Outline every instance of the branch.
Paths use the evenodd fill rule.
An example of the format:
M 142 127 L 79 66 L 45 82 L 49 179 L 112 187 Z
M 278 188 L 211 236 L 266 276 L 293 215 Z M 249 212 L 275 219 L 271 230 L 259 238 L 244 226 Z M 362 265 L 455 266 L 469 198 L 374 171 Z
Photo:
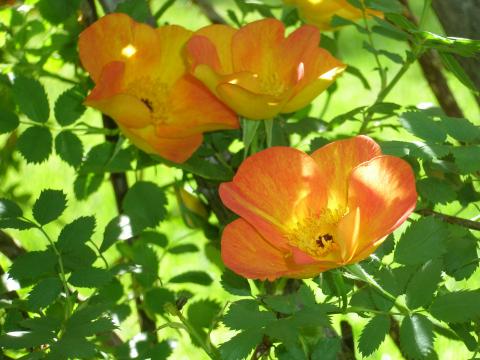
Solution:
M 414 212 L 423 216 L 433 216 L 443 221 L 448 223 L 457 225 L 474 230 L 480 231 L 480 222 L 475 221 L 444 214 L 428 209 L 421 209 Z
M 209 20 L 214 24 L 227 24 L 227 23 L 223 18 L 215 9 L 211 4 L 211 0 L 192 0 L 192 2 L 198 6 Z

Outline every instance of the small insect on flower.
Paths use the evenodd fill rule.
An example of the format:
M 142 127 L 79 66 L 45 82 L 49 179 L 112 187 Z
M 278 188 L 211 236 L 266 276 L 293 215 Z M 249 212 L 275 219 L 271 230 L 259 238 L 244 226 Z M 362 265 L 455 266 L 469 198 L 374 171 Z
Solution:
M 367 136 L 359 136 L 350 139 L 333 142 L 315 151 L 311 156 L 301 151 L 286 147 L 272 147 L 247 158 L 240 166 L 232 181 L 220 185 L 220 196 L 225 205 L 241 217 L 227 225 L 222 235 L 221 246 L 222 258 L 227 267 L 247 278 L 273 280 L 280 277 L 307 278 L 330 269 L 358 262 L 369 256 L 383 241 L 385 237 L 401 225 L 415 208 L 417 196 L 413 171 L 407 162 L 397 157 L 382 154 L 379 145 Z

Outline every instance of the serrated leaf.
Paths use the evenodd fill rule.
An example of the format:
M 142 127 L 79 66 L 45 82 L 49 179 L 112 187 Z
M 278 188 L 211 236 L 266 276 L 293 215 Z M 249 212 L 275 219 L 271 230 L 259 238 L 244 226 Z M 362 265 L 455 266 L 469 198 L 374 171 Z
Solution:
M 66 359 L 73 358 L 71 359 L 85 358 L 90 359 L 95 358 L 96 352 L 95 345 L 91 342 L 80 336 L 76 336 L 75 334 L 65 334 L 60 340 L 56 342 L 51 346 L 51 350 L 49 356 L 50 359 Z
M 340 338 L 336 337 L 322 337 L 315 345 L 312 352 L 311 360 L 336 360 L 341 349 L 341 343 Z
M 430 313 L 436 318 L 443 321 L 453 323 L 459 323 L 466 322 L 479 317 L 480 315 L 480 306 L 477 305 L 480 303 L 480 290 L 470 290 L 468 291 L 461 291 L 444 294 L 436 297 L 429 308 Z
M 403 6 L 396 0 L 366 0 L 366 4 L 369 8 L 380 11 L 386 13 L 397 13 L 401 14 L 403 11 Z
M 19 125 L 19 119 L 17 115 L 15 113 L 5 109 L 1 108 L 0 109 L 0 134 L 8 133 L 14 131 Z
M 62 229 L 57 242 L 57 248 L 62 251 L 72 251 L 80 245 L 84 244 L 91 239 L 95 229 L 96 223 L 95 217 L 91 216 L 81 217 L 76 219 L 72 222 L 68 224 Z
M 72 272 L 68 282 L 77 287 L 96 288 L 106 285 L 112 278 L 112 273 L 106 269 L 91 267 Z
M 181 274 L 177 275 L 173 277 L 168 281 L 171 283 L 192 283 L 200 285 L 208 286 L 209 285 L 213 282 L 213 280 L 206 272 L 200 271 L 188 271 Z
M 435 204 L 438 203 L 444 204 L 456 200 L 456 193 L 454 189 L 446 181 L 435 178 L 428 178 L 417 181 L 417 189 L 421 196 L 427 200 Z
M 30 309 L 37 310 L 41 308 L 46 307 L 55 301 L 60 294 L 62 290 L 62 283 L 58 277 L 50 277 L 42 280 L 37 284 L 34 287 L 27 297 L 27 304 Z
M 407 286 L 406 291 L 406 302 L 408 307 L 413 310 L 419 307 L 427 305 L 431 301 L 441 279 L 442 266 L 443 264 L 441 260 L 437 259 L 433 259 L 424 264 L 418 271 L 413 274 L 413 276 Z
M 61 190 L 46 189 L 42 191 L 39 197 L 34 204 L 32 212 L 35 219 L 40 225 L 44 225 L 57 219 L 63 213 L 66 208 L 67 203 L 66 196 Z
M 394 256 L 395 261 L 402 264 L 409 265 L 421 264 L 429 260 L 441 256 L 445 251 L 445 247 L 444 243 L 446 239 L 447 229 L 446 224 L 432 217 L 425 217 L 411 224 L 407 229 L 400 239 L 395 249 Z
M 375 352 L 384 340 L 390 329 L 390 320 L 389 316 L 385 315 L 377 315 L 369 321 L 365 327 L 364 327 L 359 340 L 358 347 L 363 356 L 368 356 Z
M 100 247 L 100 251 L 103 252 L 110 248 L 116 241 L 120 240 L 124 240 L 132 235 L 131 232 L 130 222 L 128 216 L 121 215 L 112 219 L 107 225 L 104 230 L 103 239 L 102 243 Z
M 21 154 L 28 163 L 40 163 L 47 160 L 52 150 L 52 145 L 53 141 L 51 133 L 47 128 L 39 126 L 33 126 L 26 129 L 18 138 L 16 145 Z
M 236 274 L 232 271 L 226 268 L 222 275 L 221 280 L 221 284 L 224 289 L 231 294 L 241 296 L 250 296 L 251 294 L 250 285 L 246 279 Z
M 55 141 L 55 149 L 60 158 L 70 165 L 76 168 L 81 164 L 83 155 L 83 145 L 79 137 L 70 131 L 62 131 L 56 136 Z
M 262 331 L 258 329 L 254 329 L 242 332 L 237 334 L 228 341 L 222 344 L 219 349 L 223 360 L 241 360 L 247 358 L 248 354 L 262 341 L 263 335 Z
M 474 160 L 480 158 L 480 146 L 463 146 L 461 147 L 453 148 L 452 153 L 455 158 L 455 163 L 458 167 L 461 174 L 470 174 L 475 172 L 480 171 L 480 161 Z
M 469 142 L 480 139 L 480 128 L 472 123 L 466 119 L 462 118 L 457 118 L 449 117 L 441 117 L 441 121 L 448 134 L 454 138 L 459 141 L 465 142 Z
M 199 252 L 199 248 L 196 245 L 192 244 L 183 244 L 172 247 L 168 251 L 169 253 L 178 255 L 179 254 L 192 253 Z
M 56 101 L 54 111 L 56 120 L 61 126 L 65 126 L 73 124 L 76 121 L 82 116 L 86 109 L 83 103 L 84 99 L 84 95 L 78 88 L 74 87 L 66 91 L 61 94 Z
M 227 313 L 223 319 L 223 323 L 228 327 L 235 330 L 244 330 L 261 328 L 276 320 L 275 316 L 272 312 L 264 311 L 260 311 L 258 303 L 253 300 L 240 300 L 231 304 L 231 305 Z
M 10 277 L 18 280 L 39 278 L 45 274 L 53 273 L 57 262 L 57 258 L 52 250 L 46 250 L 44 251 L 32 251 L 19 256 L 13 262 L 8 272 Z
M 40 123 L 44 123 L 48 121 L 49 115 L 49 105 L 47 96 L 44 87 L 38 80 L 21 76 L 18 76 L 15 80 L 11 90 L 15 101 L 23 113 L 33 121 Z
M 439 52 L 439 55 L 446 69 L 453 73 L 454 76 L 464 85 L 472 91 L 476 92 L 480 91 L 462 66 L 457 60 L 454 55 L 443 52 Z M 477 51 L 477 53 L 480 52 L 480 46 Z
M 32 223 L 21 219 L 15 218 L 7 218 L 3 219 L 0 219 L 0 228 L 3 229 L 9 229 L 26 230 L 34 227 L 36 226 Z
M 152 313 L 157 314 L 164 314 L 165 312 L 164 306 L 168 303 L 175 303 L 175 294 L 171 291 L 165 288 L 152 288 L 145 293 L 144 298 L 144 304 L 146 308 Z
M 477 268 L 479 264 L 477 250 L 477 240 L 470 231 L 456 226 L 451 226 L 449 235 L 446 242 L 446 251 L 443 257 L 445 266 L 444 269 L 446 273 L 454 278 L 458 281 L 463 280 L 471 276 Z
M 428 113 L 420 111 L 411 111 L 401 114 L 400 119 L 401 123 L 407 131 L 420 138 L 438 143 L 443 143 L 446 138 L 446 132 L 442 126 L 440 122 L 435 121 Z
M 74 190 L 75 196 L 77 200 L 83 200 L 87 198 L 92 194 L 98 190 L 103 182 L 104 178 L 104 173 L 87 173 L 85 174 L 78 174 L 74 182 Z
M 151 231 L 147 230 L 142 232 L 139 236 L 141 240 L 142 241 L 147 244 L 150 244 L 164 248 L 168 245 L 168 239 L 166 235 L 155 231 Z
M 433 349 L 433 340 L 434 336 L 433 331 L 433 325 L 427 317 L 419 314 L 415 314 L 411 316 L 406 316 L 403 320 L 400 329 L 400 343 L 403 350 L 411 359 L 422 359 L 430 354 Z
M 216 301 L 210 300 L 200 300 L 190 304 L 187 314 L 188 314 L 188 319 L 193 326 L 200 329 L 203 328 L 209 329 L 211 326 L 215 318 L 221 311 L 221 307 Z
M 12 332 L 9 332 L 0 336 L 0 348 L 5 349 L 19 349 L 34 348 L 46 344 L 53 339 L 55 334 L 53 332 L 37 331 L 16 331 Z
M 141 181 L 134 184 L 133 188 L 130 188 L 123 201 L 123 209 L 126 215 L 130 217 L 131 224 L 134 234 L 136 234 L 148 227 L 154 227 L 165 218 L 166 212 L 165 208 L 167 201 L 164 191 L 154 183 Z
M 43 18 L 53 24 L 60 24 L 72 15 L 73 15 L 78 8 L 80 1 L 78 0 L 71 0 L 67 1 L 61 0 L 40 0 L 37 4 L 38 9 Z
M 97 254 L 88 246 L 84 244 L 79 244 L 71 251 L 64 251 L 62 254 L 62 258 L 64 263 L 64 267 L 69 271 L 74 270 L 81 270 L 90 266 L 94 263 L 97 258 Z
M 133 249 L 132 259 L 135 263 L 139 265 L 134 275 L 137 280 L 140 284 L 146 288 L 151 287 L 158 277 L 159 264 L 156 252 L 152 248 L 146 244 L 142 243 L 136 243 Z
M 129 15 L 137 21 L 142 22 L 146 22 L 150 15 L 150 10 L 147 1 L 143 0 L 126 0 L 118 4 L 116 8 L 115 12 L 124 13 Z
M 16 218 L 22 216 L 23 213 L 21 208 L 14 202 L 8 199 L 2 199 L 4 198 L 0 199 L 0 219 L 12 218 Z

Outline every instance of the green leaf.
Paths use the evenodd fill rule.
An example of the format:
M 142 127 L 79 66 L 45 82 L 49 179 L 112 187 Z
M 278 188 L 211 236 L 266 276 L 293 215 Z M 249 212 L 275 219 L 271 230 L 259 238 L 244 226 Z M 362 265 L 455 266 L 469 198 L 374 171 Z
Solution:
M 235 330 L 249 330 L 262 328 L 275 321 L 276 319 L 272 312 L 264 311 L 260 311 L 258 303 L 253 300 L 239 300 L 239 301 L 232 303 L 227 313 L 223 319 L 223 323 L 228 327 Z
M 102 243 L 100 247 L 100 251 L 103 252 L 110 248 L 116 241 L 120 240 L 124 240 L 132 235 L 131 231 L 129 218 L 123 215 L 121 215 L 112 219 L 107 225 L 104 231 Z
M 123 202 L 123 209 L 125 214 L 129 216 L 134 235 L 148 227 L 154 227 L 166 217 L 166 208 L 167 200 L 164 191 L 154 183 L 140 181 L 135 183 L 133 187 L 128 190 Z
M 85 245 L 77 244 L 74 250 L 62 253 L 62 257 L 64 264 L 65 268 L 69 271 L 74 270 L 81 270 L 90 266 L 94 263 L 97 258 L 96 254 L 89 246 Z
M 298 312 L 304 308 L 316 305 L 315 298 L 313 293 L 304 283 L 298 292 L 292 294 L 282 295 L 266 296 L 263 300 L 268 307 L 273 310 L 280 313 L 287 314 L 292 314 Z
M 10 200 L 6 199 L 0 199 L 0 219 L 21 217 L 23 213 L 21 208 L 14 202 Z
M 179 254 L 192 253 L 199 252 L 199 248 L 196 245 L 192 244 L 183 244 L 172 247 L 168 251 L 169 253 L 178 255 Z
M 40 0 L 37 4 L 38 9 L 43 18 L 53 24 L 59 24 L 63 22 L 68 18 L 73 15 L 78 8 L 81 0 L 71 0 L 67 1 L 63 0 Z
M 65 126 L 73 124 L 76 121 L 82 116 L 86 109 L 83 103 L 85 97 L 83 93 L 80 89 L 76 87 L 72 87 L 61 94 L 56 100 L 54 109 L 56 121 L 62 126 Z
M 436 318 L 443 321 L 451 323 L 463 323 L 479 317 L 480 315 L 480 306 L 477 305 L 480 303 L 480 290 L 473 290 L 453 292 L 441 295 L 436 297 L 429 309 L 430 313 Z
M 193 326 L 200 329 L 203 328 L 209 329 L 217 315 L 219 314 L 222 309 L 220 305 L 216 301 L 210 300 L 200 300 L 190 304 L 187 314 L 188 319 Z
M 53 332 L 37 331 L 15 331 L 6 333 L 0 336 L 0 348 L 7 349 L 18 349 L 35 348 L 42 345 L 46 344 L 53 339 L 55 334 Z
M 339 337 L 323 337 L 317 342 L 313 348 L 312 354 L 311 356 L 311 360 L 336 360 L 341 350 L 342 345 Z
M 54 273 L 54 269 L 57 263 L 57 258 L 52 250 L 46 250 L 44 251 L 32 251 L 19 256 L 14 260 L 8 272 L 9 276 L 17 280 L 31 279 L 35 279 L 49 273 Z
M 478 93 L 479 90 L 464 69 L 455 58 L 452 54 L 449 54 L 440 52 L 439 54 L 446 69 L 453 73 L 454 76 L 464 85 L 470 90 Z
M 396 13 L 401 14 L 403 11 L 403 6 L 396 0 L 366 0 L 365 3 L 367 7 L 376 10 L 386 13 Z
M 95 217 L 91 216 L 86 217 L 82 217 L 75 219 L 72 223 L 68 224 L 62 229 L 57 242 L 57 248 L 62 251 L 74 251 L 78 246 L 86 243 L 93 235 L 96 224 Z
M 67 203 L 66 196 L 63 192 L 64 191 L 58 190 L 47 189 L 42 191 L 39 197 L 36 201 L 33 206 L 33 216 L 40 225 L 44 225 L 53 221 L 60 217 L 66 208 Z
M 126 0 L 118 4 L 116 8 L 115 12 L 124 13 L 129 15 L 135 20 L 141 22 L 147 22 L 148 18 L 151 16 L 149 6 L 146 0 Z
M 415 36 L 422 44 L 423 48 L 432 48 L 438 50 L 441 56 L 447 53 L 451 53 L 456 54 L 463 56 L 474 56 L 480 52 L 480 41 L 470 39 L 454 37 L 446 37 L 426 31 L 413 31 Z
M 371 319 L 363 329 L 359 340 L 358 347 L 363 356 L 368 356 L 375 352 L 384 340 L 390 329 L 390 318 L 385 315 L 377 315 Z
M 33 126 L 26 129 L 18 138 L 16 145 L 21 154 L 28 163 L 40 163 L 47 160 L 52 150 L 52 145 L 53 141 L 51 133 L 47 128 L 39 126 Z
M 156 252 L 149 246 L 144 243 L 136 243 L 132 250 L 131 257 L 134 262 L 139 265 L 134 274 L 135 278 L 140 284 L 146 288 L 150 288 L 158 278 L 159 264 Z
M 423 265 L 413 276 L 407 286 L 406 291 L 406 302 L 408 307 L 412 310 L 430 303 L 441 279 L 442 265 L 442 261 L 438 259 L 432 259 Z
M 146 308 L 150 313 L 157 314 L 164 314 L 165 312 L 164 306 L 168 303 L 175 303 L 175 294 L 169 290 L 165 288 L 159 288 L 155 287 L 147 291 L 144 296 L 144 304 Z
M 51 350 L 49 354 L 49 359 L 86 359 L 84 358 L 91 359 L 96 357 L 96 350 L 95 345 L 91 342 L 80 336 L 75 336 L 75 334 L 68 334 L 63 336 L 60 340 L 56 342 L 51 346 Z
M 401 123 L 407 131 L 420 138 L 438 143 L 443 143 L 446 138 L 446 133 L 440 122 L 433 120 L 428 113 L 420 111 L 410 111 L 402 114 L 399 119 Z
M 450 184 L 443 180 L 435 178 L 425 178 L 417 181 L 417 189 L 421 196 L 425 199 L 435 204 L 439 203 L 444 204 L 456 200 L 456 193 Z
M 466 142 L 471 142 L 480 139 L 480 128 L 472 123 L 466 119 L 462 118 L 457 118 L 449 117 L 443 116 L 445 117 L 441 117 L 441 122 L 443 126 L 446 130 L 448 134 L 455 139 L 459 141 Z
M 228 341 L 221 344 L 219 349 L 223 360 L 239 360 L 246 359 L 248 355 L 257 345 L 261 343 L 263 336 L 263 332 L 259 329 L 251 329 L 251 330 L 242 332 L 237 334 Z
M 433 349 L 433 325 L 427 317 L 419 314 L 415 314 L 411 316 L 406 316 L 403 320 L 400 329 L 400 343 L 403 350 L 411 359 L 423 359 L 431 353 Z
M 46 307 L 55 301 L 60 294 L 63 287 L 62 283 L 58 277 L 50 277 L 40 281 L 39 283 L 35 285 L 31 292 L 29 294 L 27 300 L 27 304 L 29 308 L 33 310 L 37 310 L 41 308 Z
M 15 113 L 5 109 L 1 108 L 0 109 L 0 134 L 8 133 L 14 131 L 19 125 L 19 119 L 17 115 Z
M 480 146 L 463 146 L 452 149 L 452 153 L 455 158 L 455 162 L 458 167 L 461 174 L 470 174 L 475 172 L 480 171 L 480 161 L 476 160 L 480 158 Z
M 433 217 L 425 217 L 411 224 L 407 229 L 400 239 L 396 247 L 394 254 L 395 261 L 401 264 L 412 265 L 424 263 L 429 260 L 441 256 L 445 251 L 445 243 L 447 231 L 447 225 Z
M 341 17 L 337 15 L 334 15 L 330 23 L 332 27 L 342 27 L 352 25 L 356 28 L 357 31 L 363 34 L 367 33 L 364 27 L 363 27 L 359 25 L 355 22 L 351 20 Z
M 15 80 L 11 90 L 15 101 L 23 113 L 33 121 L 40 123 L 44 123 L 48 121 L 50 109 L 47 96 L 44 87 L 38 80 L 21 76 L 18 76 Z
M 222 275 L 221 280 L 221 284 L 224 289 L 231 294 L 241 296 L 250 296 L 251 294 L 250 285 L 246 279 L 236 274 L 232 271 L 226 268 Z
M 205 272 L 201 271 L 187 271 L 187 272 L 177 275 L 173 277 L 169 280 L 169 283 L 192 283 L 200 285 L 208 286 L 209 285 L 213 282 L 212 278 Z
M 104 173 L 87 173 L 85 174 L 78 174 L 74 182 L 74 186 L 73 186 L 76 199 L 81 200 L 87 199 L 90 195 L 97 191 L 101 185 L 104 179 Z
M 446 242 L 446 251 L 443 257 L 445 266 L 444 269 L 446 273 L 454 278 L 458 281 L 466 279 L 472 275 L 479 265 L 479 261 L 477 251 L 477 240 L 470 231 L 467 230 L 458 226 L 450 226 L 450 233 Z
M 70 165 L 76 168 L 81 164 L 83 155 L 83 145 L 79 137 L 72 132 L 67 130 L 68 131 L 63 131 L 58 134 L 55 139 L 55 147 L 56 151 L 60 158 Z
M 21 219 L 15 218 L 6 218 L 4 219 L 0 219 L 0 228 L 5 229 L 9 229 L 26 230 L 35 227 L 35 224 L 32 223 Z
M 73 285 L 79 287 L 93 288 L 97 288 L 105 285 L 112 280 L 112 275 L 110 271 L 100 268 L 92 267 L 79 270 L 73 272 L 68 281 Z

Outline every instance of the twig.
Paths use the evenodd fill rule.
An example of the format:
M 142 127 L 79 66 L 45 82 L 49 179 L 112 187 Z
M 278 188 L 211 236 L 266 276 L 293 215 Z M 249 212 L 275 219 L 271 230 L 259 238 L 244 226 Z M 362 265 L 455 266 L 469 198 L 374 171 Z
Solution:
M 475 221 L 444 214 L 428 209 L 422 209 L 414 211 L 418 214 L 425 216 L 432 216 L 436 217 L 441 220 L 448 223 L 457 225 L 474 230 L 480 231 L 480 222 Z
M 223 18 L 215 9 L 212 5 L 210 0 L 192 0 L 192 2 L 198 6 L 209 20 L 214 24 L 227 24 L 227 23 Z

